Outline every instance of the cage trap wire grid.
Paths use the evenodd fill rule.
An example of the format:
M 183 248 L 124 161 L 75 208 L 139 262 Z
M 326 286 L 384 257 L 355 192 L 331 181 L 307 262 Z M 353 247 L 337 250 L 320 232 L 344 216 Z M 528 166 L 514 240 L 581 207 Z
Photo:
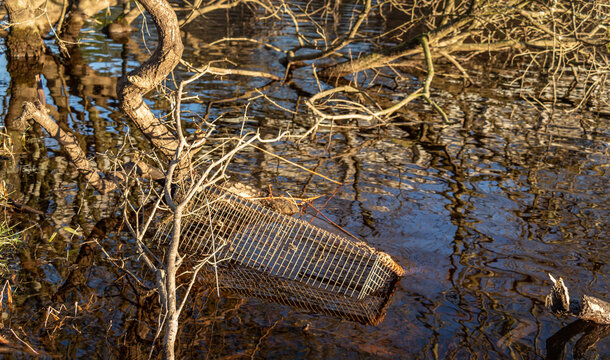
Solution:
M 382 321 L 396 283 L 405 271 L 386 254 L 375 250 L 363 242 L 351 240 L 327 231 L 302 220 L 284 215 L 215 186 L 209 186 L 202 190 L 194 197 L 182 219 L 180 253 L 188 256 L 195 262 L 205 259 L 213 254 L 217 267 L 204 267 L 203 274 L 204 281 L 215 285 L 217 277 L 219 287 L 225 291 L 269 300 L 308 311 L 322 313 L 366 324 L 377 324 Z M 159 226 L 152 240 L 160 250 L 169 242 L 174 220 L 169 216 Z

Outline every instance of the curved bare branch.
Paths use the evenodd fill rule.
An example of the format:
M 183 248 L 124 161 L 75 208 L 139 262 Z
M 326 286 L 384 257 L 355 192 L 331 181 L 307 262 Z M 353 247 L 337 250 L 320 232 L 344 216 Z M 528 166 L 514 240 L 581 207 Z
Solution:
M 158 45 L 150 58 L 140 66 L 122 78 L 117 85 L 117 93 L 121 108 L 153 144 L 159 150 L 168 157 L 172 157 L 178 146 L 178 141 L 174 133 L 167 127 L 154 115 L 144 100 L 143 95 L 161 83 L 179 62 L 182 55 L 183 49 L 177 17 L 170 5 L 165 0 L 141 0 L 140 2 L 150 15 L 157 28 L 158 36 Z

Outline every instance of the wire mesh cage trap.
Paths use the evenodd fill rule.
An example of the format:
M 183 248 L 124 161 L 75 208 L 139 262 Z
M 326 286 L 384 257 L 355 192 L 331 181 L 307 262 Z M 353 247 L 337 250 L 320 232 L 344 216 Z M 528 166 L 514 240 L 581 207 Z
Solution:
M 180 254 L 188 254 L 194 261 L 209 259 L 217 266 L 203 267 L 203 281 L 219 286 L 221 290 L 273 301 L 307 311 L 321 313 L 367 324 L 375 325 L 381 322 L 397 281 L 405 271 L 386 254 L 375 250 L 363 242 L 351 240 L 322 229 L 303 220 L 281 214 L 216 186 L 209 186 L 198 192 L 189 205 L 189 211 L 182 217 Z M 173 221 L 171 217 L 163 220 L 152 239 L 160 249 L 168 243 L 172 232 Z

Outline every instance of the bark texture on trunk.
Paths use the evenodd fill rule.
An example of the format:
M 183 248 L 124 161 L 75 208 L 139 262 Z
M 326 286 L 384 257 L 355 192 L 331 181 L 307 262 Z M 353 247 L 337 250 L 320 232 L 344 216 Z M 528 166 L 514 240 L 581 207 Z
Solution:
M 44 44 L 39 30 L 36 24 L 35 15 L 32 4 L 30 0 L 5 0 L 4 4 L 7 11 L 10 25 L 10 31 L 6 41 L 7 51 L 11 58 L 20 59 L 37 59 L 42 56 L 44 49 Z
M 180 61 L 183 49 L 177 18 L 175 12 L 165 0 L 141 0 L 140 2 L 150 15 L 156 26 L 158 35 L 158 45 L 151 57 L 139 67 L 122 78 L 117 85 L 117 93 L 121 108 L 153 144 L 158 149 L 169 158 L 173 156 L 178 144 L 177 138 L 152 112 L 144 101 L 143 95 L 161 83 Z

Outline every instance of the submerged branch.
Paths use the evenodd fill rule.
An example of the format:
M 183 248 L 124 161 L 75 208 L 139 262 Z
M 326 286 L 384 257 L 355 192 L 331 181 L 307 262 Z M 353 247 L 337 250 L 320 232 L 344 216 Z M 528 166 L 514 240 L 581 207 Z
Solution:
M 44 128 L 52 137 L 56 139 L 66 152 L 68 158 L 89 183 L 98 191 L 103 194 L 110 192 L 116 188 L 116 184 L 112 181 L 102 177 L 97 169 L 88 160 L 85 153 L 79 145 L 75 136 L 61 129 L 55 121 L 49 116 L 48 111 L 40 102 L 33 103 L 27 102 L 24 106 L 23 112 L 21 116 L 22 121 L 33 120 Z M 123 176 L 118 176 L 119 180 L 124 180 Z
M 204 74 L 209 73 L 209 74 L 222 76 L 229 75 L 236 75 L 250 77 L 257 77 L 268 78 L 276 81 L 283 80 L 279 76 L 269 73 L 261 71 L 248 70 L 238 69 L 233 69 L 217 67 L 210 64 L 200 67 L 196 67 L 184 60 L 181 60 L 180 63 L 186 66 L 189 70 Z
M 427 36 L 423 36 L 419 38 L 424 53 L 426 62 L 427 75 L 424 83 L 424 90 L 422 95 L 427 102 L 440 114 L 445 124 L 451 124 L 445 112 L 435 101 L 431 99 L 430 94 L 430 86 L 432 82 L 435 72 L 434 71 L 434 67 L 428 43 L 428 39 Z M 458 122 L 454 122 L 454 124 Z
M 69 132 L 62 129 L 50 116 L 47 109 L 39 100 L 34 103 L 30 102 L 25 102 L 22 114 L 20 116 L 20 121 L 25 123 L 30 120 L 34 121 L 42 127 L 61 145 L 70 161 L 89 184 L 95 188 L 100 194 L 105 194 L 116 189 L 118 184 L 127 183 L 130 176 L 134 176 L 156 180 L 162 179 L 164 176 L 162 172 L 156 168 L 149 165 L 138 159 L 125 163 L 118 169 L 111 174 L 106 174 L 106 176 L 102 176 L 103 172 L 101 171 L 88 160 L 86 154 L 81 147 L 76 137 Z M 44 100 L 43 96 L 40 100 Z
M 414 91 L 395 104 L 386 108 L 381 108 L 376 111 L 372 111 L 363 106 L 353 106 L 368 114 L 358 113 L 350 113 L 335 115 L 323 112 L 316 105 L 317 101 L 338 93 L 352 93 L 361 94 L 367 98 L 366 92 L 349 85 L 330 89 L 319 93 L 304 102 L 314 114 L 322 119 L 327 119 L 332 121 L 339 120 L 357 119 L 370 121 L 390 116 L 417 98 L 422 97 L 438 112 L 445 124 L 454 124 L 457 122 L 451 122 L 443 110 L 430 96 L 430 88 L 435 72 L 427 36 L 419 38 L 425 57 L 427 74 L 422 87 Z M 315 131 L 316 126 L 309 131 Z

